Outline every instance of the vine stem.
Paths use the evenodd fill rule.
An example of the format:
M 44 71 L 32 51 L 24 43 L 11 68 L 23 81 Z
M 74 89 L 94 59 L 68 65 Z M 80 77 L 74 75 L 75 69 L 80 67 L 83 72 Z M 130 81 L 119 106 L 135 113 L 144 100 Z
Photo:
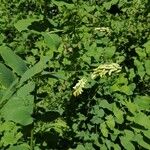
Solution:
M 34 121 L 32 124 L 32 128 L 30 134 L 30 150 L 34 150 Z M 37 85 L 39 81 L 39 78 L 37 78 L 35 84 L 36 82 L 35 86 L 34 95 L 34 105 L 33 112 L 35 112 L 35 102 L 37 99 L 37 86 L 39 85 Z
M 33 142 L 34 136 L 34 123 L 33 126 L 31 130 L 30 143 L 30 150 L 34 150 L 34 146 Z

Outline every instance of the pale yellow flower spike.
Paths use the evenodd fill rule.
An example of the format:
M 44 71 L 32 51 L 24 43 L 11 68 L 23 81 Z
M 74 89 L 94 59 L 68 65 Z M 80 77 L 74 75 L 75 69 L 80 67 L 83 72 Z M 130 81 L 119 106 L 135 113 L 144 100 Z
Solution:
M 110 63 L 112 64 L 105 64 L 99 65 L 95 70 L 94 68 L 94 72 L 91 74 L 91 78 L 94 79 L 98 77 L 98 76 L 102 77 L 107 74 L 110 76 L 112 73 L 117 73 L 121 71 L 121 68 L 119 64 L 115 63 Z M 74 96 L 78 96 L 78 95 L 82 94 L 83 90 L 83 88 L 84 88 L 87 81 L 87 79 L 83 78 L 79 80 L 77 84 L 73 87 L 74 91 L 73 94 Z
M 109 33 L 110 32 L 110 28 L 108 27 L 98 27 L 94 29 L 96 30 L 94 31 L 107 32 Z
M 73 87 L 74 90 L 73 95 L 76 96 L 80 95 L 83 91 L 83 87 L 84 88 L 87 81 L 87 79 L 83 78 L 79 80 L 77 84 Z
M 117 73 L 121 71 L 121 68 L 119 64 L 115 63 L 110 63 L 112 64 L 103 64 L 98 67 L 95 69 L 94 70 L 94 71 L 91 76 L 92 79 L 94 79 L 99 76 L 102 77 L 107 74 L 110 76 L 113 72 L 116 73 Z

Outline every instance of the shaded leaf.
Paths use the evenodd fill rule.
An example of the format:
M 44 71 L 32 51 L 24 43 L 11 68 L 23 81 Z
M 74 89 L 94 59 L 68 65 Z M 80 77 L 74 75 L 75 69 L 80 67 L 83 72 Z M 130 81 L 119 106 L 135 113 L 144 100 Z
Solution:
M 7 88 L 12 84 L 15 79 L 15 76 L 10 69 L 7 68 L 4 64 L 0 63 L 0 84 L 1 84 Z
M 20 20 L 14 24 L 15 28 L 20 32 L 26 30 L 28 30 L 28 28 L 33 22 L 42 20 L 43 19 L 30 18 L 26 18 L 28 19 L 24 19 Z

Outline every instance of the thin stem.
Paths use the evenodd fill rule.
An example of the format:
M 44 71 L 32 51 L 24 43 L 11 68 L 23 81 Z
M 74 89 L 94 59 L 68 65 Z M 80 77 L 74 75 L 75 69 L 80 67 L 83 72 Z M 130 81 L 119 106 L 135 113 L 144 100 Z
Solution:
M 30 150 L 34 150 L 34 145 L 33 141 L 34 137 L 34 123 L 33 126 L 31 130 L 30 143 Z
M 31 133 L 30 138 L 30 150 L 34 150 L 34 123 L 33 121 L 32 126 L 31 132 L 30 135 Z M 39 78 L 37 78 L 35 84 L 36 82 L 34 93 L 34 105 L 33 112 L 35 112 L 35 107 L 36 107 L 35 103 L 37 99 L 37 89 Z

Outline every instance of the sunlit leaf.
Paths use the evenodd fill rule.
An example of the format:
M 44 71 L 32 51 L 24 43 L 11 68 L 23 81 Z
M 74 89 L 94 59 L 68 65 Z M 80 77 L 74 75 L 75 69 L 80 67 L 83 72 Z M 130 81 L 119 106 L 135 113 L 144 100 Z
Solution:
M 15 72 L 19 75 L 21 75 L 28 69 L 25 62 L 17 55 L 9 48 L 4 46 L 1 46 L 0 49 L 0 53 L 6 64 L 7 65 L 12 68 L 14 72 Z

